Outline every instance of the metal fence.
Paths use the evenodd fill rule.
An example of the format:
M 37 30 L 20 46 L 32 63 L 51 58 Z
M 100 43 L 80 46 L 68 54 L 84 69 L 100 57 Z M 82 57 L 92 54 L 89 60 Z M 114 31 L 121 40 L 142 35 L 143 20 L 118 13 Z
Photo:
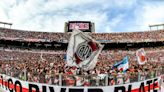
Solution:
M 16 69 L 18 70 L 12 69 L 0 69 L 0 73 L 2 74 L 6 74 L 6 75 L 26 81 L 41 83 L 51 84 L 51 85 L 68 86 L 109 86 L 113 85 L 124 84 L 129 83 L 136 82 L 152 78 L 154 78 L 163 74 L 164 74 L 164 68 L 160 68 L 160 69 L 153 71 L 142 73 L 138 72 L 131 74 L 128 75 L 127 73 L 108 74 L 104 74 L 86 75 L 76 75 L 60 74 L 56 74 L 52 73 L 48 74 L 40 73 L 41 74 L 37 73 L 37 72 L 32 75 L 29 75 L 28 71 L 24 70 L 22 70 Z

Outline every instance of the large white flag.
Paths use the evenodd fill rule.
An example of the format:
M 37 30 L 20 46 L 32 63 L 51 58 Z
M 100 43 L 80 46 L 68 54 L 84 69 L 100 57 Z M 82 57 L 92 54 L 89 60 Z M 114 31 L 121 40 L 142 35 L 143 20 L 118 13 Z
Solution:
M 67 56 L 66 60 L 67 62 L 67 66 L 74 66 L 82 68 L 85 70 L 89 70 L 94 68 L 97 62 L 97 60 L 98 56 L 101 51 L 103 47 L 103 45 L 102 45 L 93 39 L 92 38 L 92 37 L 84 33 L 79 30 L 74 30 L 71 35 L 67 50 Z
M 146 54 L 143 48 L 140 49 L 136 51 L 136 55 L 138 63 L 138 64 L 142 65 L 146 63 L 147 61 Z

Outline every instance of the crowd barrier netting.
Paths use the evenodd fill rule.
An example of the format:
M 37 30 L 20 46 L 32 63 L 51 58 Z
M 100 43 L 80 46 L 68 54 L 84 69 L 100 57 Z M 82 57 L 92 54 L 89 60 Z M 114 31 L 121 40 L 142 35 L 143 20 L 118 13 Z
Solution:
M 137 82 L 153 78 L 157 77 L 163 74 L 164 73 L 164 69 L 162 68 L 155 71 L 153 71 L 146 73 L 139 73 L 141 72 L 134 73 L 131 75 L 122 74 L 120 78 L 120 74 L 118 77 L 118 74 L 103 74 L 85 75 L 80 75 L 62 74 L 57 74 L 51 73 L 47 74 L 41 73 L 36 72 L 34 75 L 29 75 L 29 73 L 25 70 L 18 70 L 8 69 L 4 70 L 0 69 L 0 73 L 3 74 L 19 79 L 25 81 L 40 83 L 48 84 L 50 85 L 67 86 L 109 86 L 123 84 L 135 82 Z
M 142 73 L 138 72 L 131 75 L 130 76 L 126 74 L 122 74 L 121 77 L 116 74 L 104 74 L 86 75 L 80 75 L 62 74 L 56 74 L 52 73 L 48 74 L 40 73 L 37 72 L 32 75 L 29 75 L 27 71 L 23 70 L 18 70 L 8 69 L 4 71 L 5 70 L 0 69 L 0 73 L 3 74 L 25 81 L 31 82 L 42 83 L 51 85 L 64 86 L 98 86 L 108 86 L 124 84 L 130 83 L 137 82 L 145 80 L 154 78 L 159 76 L 163 74 L 164 74 L 164 68 L 163 68 L 153 71 Z

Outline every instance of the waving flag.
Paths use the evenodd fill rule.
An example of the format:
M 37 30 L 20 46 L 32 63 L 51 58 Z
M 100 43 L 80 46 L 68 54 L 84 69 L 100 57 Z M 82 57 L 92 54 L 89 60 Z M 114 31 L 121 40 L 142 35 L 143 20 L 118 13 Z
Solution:
M 146 55 L 146 54 L 143 48 L 140 49 L 136 51 L 136 55 L 138 63 L 138 64 L 142 65 L 146 63 L 147 62 Z
M 67 66 L 75 66 L 81 68 L 83 68 L 85 70 L 89 70 L 94 68 L 97 62 L 97 58 L 103 47 L 102 45 L 90 37 L 89 35 L 85 34 L 79 30 L 74 30 L 70 38 L 69 44 L 67 50 Z
M 124 58 L 121 62 L 115 64 L 113 67 L 118 68 L 116 69 L 121 70 L 122 69 L 124 73 L 129 67 L 129 65 L 128 56 L 127 56 L 125 57 Z

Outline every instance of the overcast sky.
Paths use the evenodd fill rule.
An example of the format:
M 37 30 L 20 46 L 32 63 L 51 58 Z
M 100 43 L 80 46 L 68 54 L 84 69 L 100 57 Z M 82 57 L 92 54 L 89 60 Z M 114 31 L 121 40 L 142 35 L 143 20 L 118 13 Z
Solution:
M 152 24 L 157 24 L 164 23 L 164 0 L 0 0 L 0 21 L 13 23 L 13 24 L 12 28 L 28 30 L 33 31 L 57 32 L 64 32 L 64 22 L 77 20 L 82 21 L 91 21 L 95 23 L 96 31 L 100 33 L 105 32 L 127 32 L 142 31 L 149 30 L 149 25 Z

